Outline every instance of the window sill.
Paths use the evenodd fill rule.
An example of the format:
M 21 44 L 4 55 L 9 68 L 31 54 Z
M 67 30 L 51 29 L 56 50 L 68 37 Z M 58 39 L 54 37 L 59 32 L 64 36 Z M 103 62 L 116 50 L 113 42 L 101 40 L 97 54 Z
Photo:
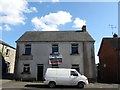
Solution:
M 32 74 L 29 72 L 23 72 L 20 74 Z
M 31 54 L 21 54 L 24 55 L 33 55 Z
M 9 57 L 9 55 L 4 56 L 7 57 Z
M 19 59 L 22 60 L 33 60 L 33 58 L 32 54 L 30 55 L 28 55 L 22 54 Z
M 81 55 L 78 53 L 72 53 L 69 55 Z

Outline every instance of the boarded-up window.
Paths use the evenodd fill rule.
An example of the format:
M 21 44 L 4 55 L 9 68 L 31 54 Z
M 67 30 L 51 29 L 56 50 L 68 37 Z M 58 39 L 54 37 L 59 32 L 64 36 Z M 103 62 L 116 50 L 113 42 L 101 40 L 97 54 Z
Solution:
M 30 64 L 24 64 L 23 69 L 23 73 L 30 73 Z

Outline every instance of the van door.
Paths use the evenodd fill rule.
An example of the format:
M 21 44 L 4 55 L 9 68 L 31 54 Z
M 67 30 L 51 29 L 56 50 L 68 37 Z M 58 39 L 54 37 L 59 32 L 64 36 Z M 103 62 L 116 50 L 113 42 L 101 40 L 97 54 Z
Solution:
M 58 85 L 69 85 L 70 83 L 70 77 L 68 69 L 67 71 L 62 70 L 64 71 L 60 70 L 56 72 L 56 81 Z
M 70 78 L 70 84 L 73 85 L 77 85 L 78 81 L 78 76 L 79 76 L 77 72 L 75 71 L 71 71 L 70 74 L 71 75 Z

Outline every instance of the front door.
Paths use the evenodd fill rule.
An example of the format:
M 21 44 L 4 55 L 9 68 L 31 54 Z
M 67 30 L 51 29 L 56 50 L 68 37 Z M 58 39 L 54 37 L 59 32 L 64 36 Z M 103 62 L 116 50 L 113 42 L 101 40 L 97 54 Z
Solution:
M 38 81 L 42 81 L 43 79 L 43 64 L 38 64 L 37 67 L 37 79 Z

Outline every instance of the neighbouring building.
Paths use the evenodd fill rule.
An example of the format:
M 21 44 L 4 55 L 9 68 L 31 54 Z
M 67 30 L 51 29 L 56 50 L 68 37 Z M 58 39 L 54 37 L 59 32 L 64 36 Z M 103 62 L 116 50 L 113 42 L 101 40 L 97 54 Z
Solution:
M 0 79 L 2 79 L 2 60 L 3 60 L 1 52 L 0 53 Z
M 16 59 L 15 66 L 15 77 L 16 79 L 27 80 L 43 80 L 46 69 L 50 67 L 55 68 L 73 68 L 80 72 L 80 73 L 85 75 L 90 79 L 88 80 L 92 81 L 96 79 L 95 58 L 94 53 L 94 40 L 89 34 L 86 30 L 86 26 L 83 26 L 82 30 L 80 31 L 28 31 L 26 32 L 16 41 L 17 45 Z
M 103 38 L 101 44 L 98 54 L 99 58 L 99 63 L 100 61 L 99 68 L 99 72 L 100 80 L 101 82 L 116 83 L 120 83 L 120 37 L 118 37 L 115 33 L 114 36 L 112 38 L 108 37 L 109 38 Z
M 14 67 L 15 59 L 16 49 L 8 44 L 0 40 L 0 58 L 1 56 L 0 60 L 2 61 L 2 67 L 1 65 L 2 69 L 2 73 L 6 74 L 7 73 L 12 73 L 13 75 L 14 71 Z

